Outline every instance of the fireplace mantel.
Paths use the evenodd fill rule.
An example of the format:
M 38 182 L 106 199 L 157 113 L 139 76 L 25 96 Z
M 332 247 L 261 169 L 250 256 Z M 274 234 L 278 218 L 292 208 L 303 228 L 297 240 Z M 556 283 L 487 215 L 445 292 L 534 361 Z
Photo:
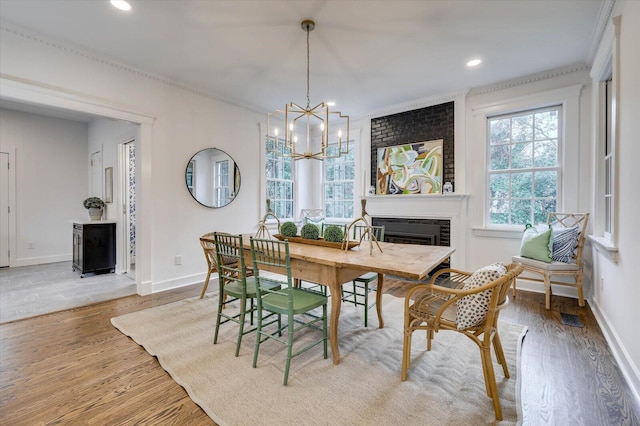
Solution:
M 426 218 L 450 220 L 451 224 L 451 244 L 456 250 L 452 256 L 451 263 L 452 267 L 462 269 L 466 268 L 466 230 L 465 232 L 468 213 L 468 194 L 452 193 L 448 194 L 427 194 L 378 195 L 366 196 L 366 210 L 370 217 L 407 218 Z

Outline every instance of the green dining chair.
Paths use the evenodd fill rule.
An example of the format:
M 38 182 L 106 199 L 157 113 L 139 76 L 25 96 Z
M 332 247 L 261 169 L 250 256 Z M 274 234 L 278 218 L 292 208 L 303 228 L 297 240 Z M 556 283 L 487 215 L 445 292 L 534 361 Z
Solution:
M 368 310 L 375 305 L 375 303 L 369 304 L 369 293 L 375 290 L 370 284 L 377 280 L 378 274 L 374 272 L 369 272 L 353 280 L 350 288 L 347 286 L 342 286 L 342 302 L 351 303 L 357 306 L 364 306 L 364 327 L 368 326 Z M 366 232 L 366 225 L 354 225 L 353 239 L 364 243 L 371 238 Z M 384 241 L 384 226 L 371 226 L 371 231 L 378 242 Z
M 327 340 L 328 336 L 327 319 L 327 297 L 320 293 L 308 291 L 294 287 L 291 266 L 288 241 L 281 241 L 262 239 L 258 239 L 251 237 L 251 249 L 257 293 L 257 330 L 253 364 L 256 369 L 260 346 L 263 342 L 272 339 L 287 346 L 287 352 L 283 383 L 287 386 L 291 360 L 295 357 L 318 345 L 323 343 L 324 359 L 327 359 Z M 308 328 L 322 331 L 322 337 L 302 347 L 297 347 L 294 353 L 294 334 Z M 287 325 L 278 324 L 277 330 L 265 330 L 264 312 L 286 316 Z M 272 274 L 266 273 L 266 269 L 275 269 L 282 275 L 276 277 Z M 322 314 L 318 313 L 316 309 L 321 307 Z M 282 335 L 286 330 L 286 336 Z
M 214 237 L 218 268 L 219 284 L 218 307 L 213 344 L 217 343 L 220 325 L 229 322 L 233 322 L 239 325 L 235 356 L 238 356 L 243 336 L 256 330 L 254 323 L 254 313 L 258 307 L 253 303 L 256 297 L 256 282 L 253 276 L 248 277 L 245 265 L 244 251 L 242 243 L 242 236 L 215 232 Z M 250 316 L 250 328 L 245 331 L 245 317 L 248 312 Z M 278 319 L 269 317 L 268 321 L 277 321 Z M 239 305 L 236 310 L 235 305 Z

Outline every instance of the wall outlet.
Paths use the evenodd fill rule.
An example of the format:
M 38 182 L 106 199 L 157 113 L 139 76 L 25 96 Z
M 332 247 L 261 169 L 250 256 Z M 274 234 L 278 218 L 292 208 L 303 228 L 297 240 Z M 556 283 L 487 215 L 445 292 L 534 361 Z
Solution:
M 35 248 L 35 246 L 33 242 L 29 242 L 27 246 L 28 249 L 31 250 Z
M 182 265 L 182 255 L 176 255 L 175 258 L 175 265 Z
M 605 282 L 605 281 L 604 277 L 601 277 L 600 280 L 600 292 L 602 293 L 604 290 L 605 284 L 604 286 Z

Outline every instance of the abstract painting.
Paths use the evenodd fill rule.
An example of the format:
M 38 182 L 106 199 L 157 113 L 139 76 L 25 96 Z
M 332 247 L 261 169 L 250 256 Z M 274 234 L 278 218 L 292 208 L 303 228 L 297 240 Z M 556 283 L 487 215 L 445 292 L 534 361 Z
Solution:
M 433 194 L 442 192 L 442 175 L 443 171 L 442 156 L 443 139 L 379 148 L 377 152 L 377 171 L 376 194 Z

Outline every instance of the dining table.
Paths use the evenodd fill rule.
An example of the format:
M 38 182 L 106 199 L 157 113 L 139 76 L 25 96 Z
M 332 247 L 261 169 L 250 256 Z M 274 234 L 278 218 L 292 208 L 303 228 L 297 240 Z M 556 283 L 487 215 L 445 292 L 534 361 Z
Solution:
M 296 280 L 301 280 L 329 287 L 330 293 L 330 301 L 331 311 L 329 323 L 329 337 L 333 360 L 336 365 L 340 363 L 340 354 L 338 342 L 338 325 L 342 301 L 341 286 L 368 272 L 378 273 L 378 281 L 376 293 L 376 310 L 380 329 L 384 327 L 382 311 L 382 297 L 385 274 L 413 280 L 424 280 L 432 270 L 448 259 L 455 251 L 454 247 L 380 242 L 371 246 L 369 241 L 362 241 L 359 245 L 347 250 L 334 247 L 289 241 L 289 250 L 292 275 Z M 250 239 L 253 234 L 242 235 L 246 265 L 252 265 Z M 273 268 L 268 270 L 275 273 L 282 273 L 283 269 Z

